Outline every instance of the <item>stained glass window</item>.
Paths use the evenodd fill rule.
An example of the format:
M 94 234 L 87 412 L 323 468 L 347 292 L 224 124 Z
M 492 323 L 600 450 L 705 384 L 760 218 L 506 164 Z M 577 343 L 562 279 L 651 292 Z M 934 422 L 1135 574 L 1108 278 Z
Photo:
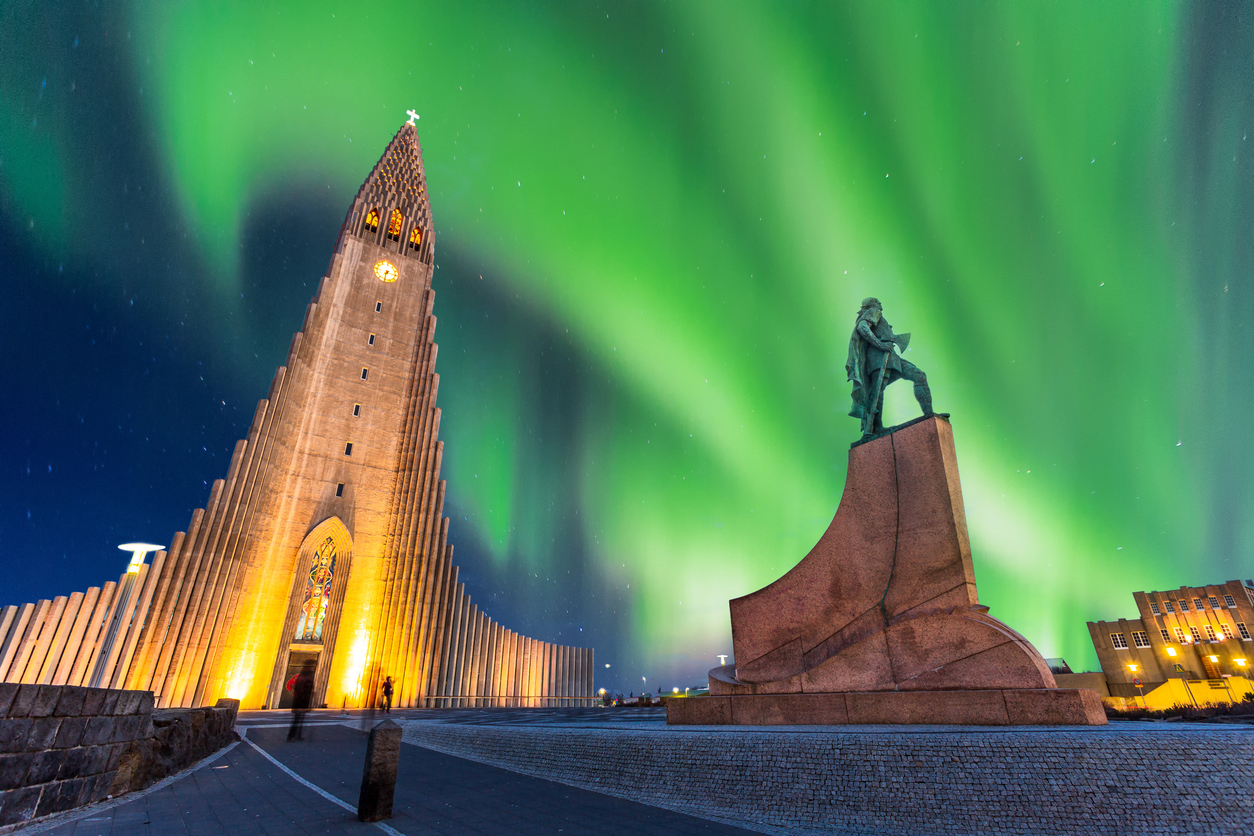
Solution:
M 379 221 L 379 214 L 377 209 L 371 209 L 368 213 L 365 220 L 365 227 L 367 231 L 374 232 L 378 231 Z
M 389 226 L 387 235 L 390 240 L 400 240 L 403 223 L 403 216 L 399 210 L 393 210 L 390 217 Z
M 327 537 L 319 548 L 313 560 L 309 571 L 304 598 L 301 606 L 294 638 L 299 641 L 321 641 L 323 624 L 326 614 L 331 583 L 333 578 L 337 553 L 333 538 Z
M 420 247 L 422 239 L 422 230 L 416 226 L 412 230 L 409 239 L 409 247 L 412 249 L 417 249 Z

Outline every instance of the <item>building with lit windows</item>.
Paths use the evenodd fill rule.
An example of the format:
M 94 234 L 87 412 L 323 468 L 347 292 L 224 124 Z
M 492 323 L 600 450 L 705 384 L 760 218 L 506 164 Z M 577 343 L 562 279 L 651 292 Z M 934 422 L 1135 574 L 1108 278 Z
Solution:
M 1254 661 L 1254 581 L 1231 580 L 1223 584 L 1161 592 L 1135 592 L 1133 596 L 1140 614 L 1137 618 L 1087 623 L 1100 662 L 1110 700 L 1117 705 L 1143 704 L 1152 708 L 1235 701 L 1254 691 L 1251 681 L 1251 666 Z
M 0 607 L 0 681 L 153 690 L 160 707 L 213 704 L 220 697 L 238 698 L 242 708 L 281 707 L 290 696 L 284 685 L 306 664 L 315 665 L 313 705 L 371 706 L 385 677 L 393 678 L 395 705 L 421 707 L 566 705 L 593 700 L 593 652 L 521 636 L 495 622 L 470 601 L 454 565 L 444 504 L 433 307 L 434 230 L 418 136 L 412 119 L 397 132 L 350 206 L 327 270 L 252 425 L 235 449 L 225 478 L 214 481 L 207 503 L 149 564 L 135 560 L 118 582 L 33 603 Z

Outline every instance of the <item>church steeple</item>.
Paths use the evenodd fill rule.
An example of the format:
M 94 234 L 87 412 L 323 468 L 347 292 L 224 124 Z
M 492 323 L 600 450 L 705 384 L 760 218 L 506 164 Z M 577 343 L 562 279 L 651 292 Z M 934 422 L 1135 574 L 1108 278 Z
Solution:
M 412 119 L 401 127 L 362 186 L 347 215 L 341 234 L 341 243 L 345 235 L 353 235 L 406 257 L 417 258 L 428 265 L 433 259 L 433 223 L 426 187 L 420 144 L 415 125 Z

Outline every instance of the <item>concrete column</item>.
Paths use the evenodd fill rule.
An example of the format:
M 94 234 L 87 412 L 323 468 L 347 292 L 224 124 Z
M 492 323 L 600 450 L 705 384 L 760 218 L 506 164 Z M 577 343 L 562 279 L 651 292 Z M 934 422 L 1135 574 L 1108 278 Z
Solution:
M 541 684 L 541 692 L 543 696 L 543 700 L 542 705 L 546 707 L 552 707 L 553 703 L 552 699 L 553 695 L 552 680 L 552 644 L 545 641 L 542 645 Z
M 532 697 L 533 693 L 531 679 L 532 663 L 532 639 L 524 636 L 522 640 L 522 662 L 520 672 L 520 694 L 523 706 L 529 708 L 532 704 Z
M 17 608 L 11 621 L 8 632 L 0 646 L 0 681 L 8 681 L 9 670 L 13 665 L 30 621 L 33 617 L 37 606 L 31 602 Z
M 458 583 L 456 587 L 456 591 L 453 604 L 452 622 L 450 626 L 450 637 L 445 665 L 444 682 L 442 693 L 444 700 L 440 703 L 441 707 L 449 708 L 454 705 L 453 698 L 456 693 L 456 683 L 458 674 L 461 645 L 463 639 L 465 602 L 462 592 L 463 584 Z
M 62 685 L 69 684 L 69 677 L 85 636 L 88 630 L 91 616 L 94 610 L 100 591 L 100 587 L 90 587 L 84 595 L 74 622 L 69 633 L 56 670 L 53 675 L 52 684 Z
M 500 690 L 500 675 L 501 635 L 501 626 L 493 621 L 492 628 L 492 651 L 489 658 L 487 703 L 489 707 L 498 707 Z
M 43 626 L 34 642 L 31 654 L 22 678 L 23 683 L 37 683 L 45 666 L 47 657 L 60 624 L 61 619 L 69 599 L 64 596 L 57 596 L 53 600 L 45 618 Z
M 477 605 L 471 603 L 471 613 L 467 641 L 468 650 L 463 661 L 463 676 L 460 691 L 464 698 L 458 704 L 463 707 L 471 707 L 475 704 L 473 700 L 479 644 L 481 623 L 480 615 Z
M 84 593 L 74 592 L 67 599 L 57 626 L 56 631 L 52 636 L 40 668 L 37 680 L 38 684 L 52 684 L 60 659 L 69 640 L 71 631 L 75 623 L 84 598 Z
M 8 605 L 0 608 L 0 669 L 6 664 L 5 652 L 9 645 L 9 635 L 17 621 L 20 608 L 16 605 Z M 0 682 L 4 679 L 2 670 L 0 670 Z
M 504 650 L 502 671 L 501 700 L 502 707 L 509 707 L 513 705 L 512 699 L 516 692 L 512 689 L 514 662 L 515 633 L 511 630 L 504 629 Z
M 484 615 L 483 631 L 484 635 L 482 655 L 482 664 L 478 691 L 480 698 L 479 703 L 480 707 L 485 707 L 489 704 L 492 656 L 493 648 L 494 625 L 490 618 Z
M 518 634 L 509 629 L 509 675 L 505 681 L 505 693 L 510 698 L 504 703 L 513 708 L 518 706 Z
M 560 644 L 557 648 L 557 663 L 556 667 L 557 671 L 557 683 L 556 690 L 558 698 L 558 705 L 566 708 L 569 704 L 568 699 L 569 693 L 567 685 L 567 655 L 568 647 Z
M 102 588 L 94 610 L 89 619 L 88 627 L 66 684 L 80 686 L 87 686 L 95 658 L 99 651 L 100 638 L 112 607 L 117 588 L 116 582 L 108 581 Z
M 30 659 L 37 643 L 37 638 L 46 620 L 52 602 L 45 599 L 37 602 L 33 613 L 27 625 L 6 679 L 13 682 L 26 682 L 25 673 Z

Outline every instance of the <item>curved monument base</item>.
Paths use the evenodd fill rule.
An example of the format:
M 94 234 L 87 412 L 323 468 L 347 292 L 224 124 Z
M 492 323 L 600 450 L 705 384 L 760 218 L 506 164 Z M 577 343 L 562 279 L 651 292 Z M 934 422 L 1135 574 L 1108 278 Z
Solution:
M 832 725 L 857 724 L 984 725 L 1104 725 L 1108 722 L 1098 693 L 1091 689 L 1033 689 L 755 694 L 675 698 L 667 699 L 667 725 Z

